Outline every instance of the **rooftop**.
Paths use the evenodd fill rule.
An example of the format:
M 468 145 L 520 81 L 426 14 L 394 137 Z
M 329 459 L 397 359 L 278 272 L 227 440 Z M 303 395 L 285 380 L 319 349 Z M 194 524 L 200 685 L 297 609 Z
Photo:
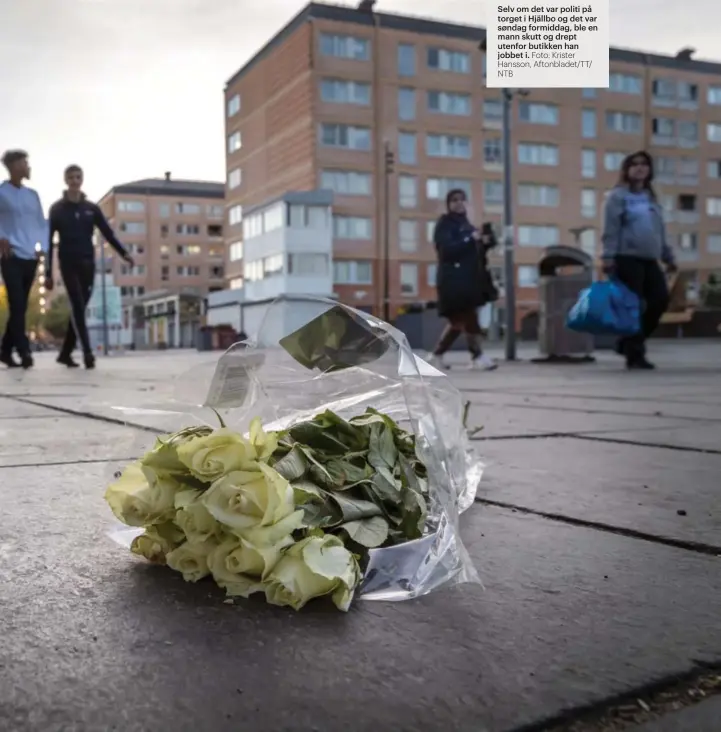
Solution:
M 225 184 L 220 182 L 194 180 L 172 179 L 168 172 L 164 178 L 151 178 L 126 183 L 115 186 L 105 195 L 103 199 L 113 194 L 123 194 L 153 196 L 167 196 L 224 199 L 225 193 Z
M 381 28 L 406 31 L 421 34 L 437 35 L 480 42 L 485 39 L 486 29 L 480 26 L 460 24 L 412 16 L 387 13 L 375 13 L 352 6 L 310 2 L 294 17 L 227 81 L 226 88 L 236 82 L 302 25 L 313 19 L 321 19 L 369 26 L 373 26 L 375 18 Z M 687 53 L 676 56 L 648 53 L 641 51 L 616 48 L 610 48 L 609 52 L 611 60 L 672 69 L 678 69 L 703 73 L 721 75 L 721 62 L 694 60 Z

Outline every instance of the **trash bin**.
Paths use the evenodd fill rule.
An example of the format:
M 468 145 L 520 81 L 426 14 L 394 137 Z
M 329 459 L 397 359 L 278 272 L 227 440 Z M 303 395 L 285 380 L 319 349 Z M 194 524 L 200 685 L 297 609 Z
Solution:
M 591 285 L 593 280 L 593 259 L 587 254 L 579 249 L 566 246 L 554 246 L 546 249 L 539 263 L 539 294 L 540 304 L 538 333 L 540 354 L 548 359 L 562 359 L 578 357 L 587 357 L 592 353 L 594 346 L 593 336 L 568 330 L 565 325 L 567 314 L 575 303 L 581 290 Z M 558 270 L 572 268 L 572 272 L 562 272 Z
M 209 326 L 201 326 L 196 332 L 196 347 L 198 351 L 208 351 L 212 350 L 212 328 Z

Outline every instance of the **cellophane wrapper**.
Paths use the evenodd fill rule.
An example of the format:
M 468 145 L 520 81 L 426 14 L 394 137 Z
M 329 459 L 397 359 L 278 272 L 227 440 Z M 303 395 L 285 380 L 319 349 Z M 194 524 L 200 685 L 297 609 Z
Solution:
M 134 454 L 139 456 L 152 446 L 153 438 L 146 432 L 170 433 L 191 425 L 219 426 L 218 415 L 228 427 L 246 434 L 253 418 L 260 417 L 266 430 L 281 430 L 329 409 L 347 420 L 371 407 L 387 415 L 415 436 L 417 454 L 428 470 L 429 504 L 424 537 L 391 547 L 369 550 L 369 561 L 356 596 L 364 600 L 399 601 L 425 595 L 443 586 L 480 581 L 460 536 L 459 516 L 472 505 L 485 467 L 472 449 L 464 421 L 464 400 L 447 376 L 413 354 L 404 333 L 371 315 L 330 300 L 312 297 L 283 297 L 268 306 L 255 339 L 234 345 L 220 357 L 211 357 L 173 379 L 153 404 L 117 407 L 136 431 Z M 127 547 L 141 531 L 124 527 L 110 533 L 115 541 Z

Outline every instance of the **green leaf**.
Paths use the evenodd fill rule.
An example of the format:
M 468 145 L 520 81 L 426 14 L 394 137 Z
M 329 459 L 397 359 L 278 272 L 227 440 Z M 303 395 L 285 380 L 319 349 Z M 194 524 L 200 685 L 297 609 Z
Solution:
M 325 466 L 325 470 L 329 475 L 336 489 L 350 488 L 372 477 L 373 471 L 368 464 L 364 462 L 362 467 L 355 465 L 348 460 L 340 459 L 331 459 Z
M 286 479 L 291 483 L 300 479 L 308 472 L 309 462 L 302 449 L 297 445 L 292 448 L 290 452 L 274 463 L 272 467 Z
M 403 501 L 402 506 L 403 518 L 399 528 L 408 541 L 422 537 L 427 511 L 427 505 L 425 499 L 418 493 L 410 488 L 406 488 L 403 493 Z
M 376 516 L 382 516 L 383 512 L 382 508 L 374 502 L 352 497 L 347 497 L 341 494 L 335 494 L 329 493 L 328 498 L 336 504 L 342 514 L 344 522 L 348 522 L 355 521 Z
M 304 480 L 301 480 L 290 483 L 294 491 L 294 501 L 296 505 L 300 505 L 309 501 L 316 500 L 323 502 L 325 499 L 325 492 L 323 491 L 316 485 L 310 481 Z
M 310 422 L 304 422 L 290 428 L 289 432 L 294 440 L 304 446 L 337 455 L 343 455 L 348 451 L 348 447 L 332 433 L 332 430 L 325 428 L 318 423 Z
M 352 541 L 366 548 L 374 548 L 379 547 L 385 543 L 389 535 L 389 527 L 385 518 L 381 516 L 376 516 L 368 518 L 350 522 L 343 524 L 340 528 L 344 530 Z

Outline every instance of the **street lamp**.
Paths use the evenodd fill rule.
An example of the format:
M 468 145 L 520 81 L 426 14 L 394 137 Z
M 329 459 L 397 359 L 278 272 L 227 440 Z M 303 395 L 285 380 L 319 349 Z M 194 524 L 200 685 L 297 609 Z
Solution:
M 502 97 L 503 191 L 504 224 L 503 237 L 504 265 L 505 312 L 505 356 L 508 361 L 516 361 L 516 346 L 515 317 L 516 313 L 514 243 L 512 199 L 512 173 L 511 122 L 512 100 L 514 96 L 525 96 L 529 94 L 528 90 L 521 89 L 515 90 L 505 88 L 501 89 Z M 479 49 L 484 53 L 488 50 L 485 37 L 479 45 Z
M 394 171 L 395 157 L 389 142 L 387 140 L 384 144 L 384 217 L 383 244 L 383 320 L 389 324 L 391 319 L 390 296 L 390 186 L 391 176 Z

